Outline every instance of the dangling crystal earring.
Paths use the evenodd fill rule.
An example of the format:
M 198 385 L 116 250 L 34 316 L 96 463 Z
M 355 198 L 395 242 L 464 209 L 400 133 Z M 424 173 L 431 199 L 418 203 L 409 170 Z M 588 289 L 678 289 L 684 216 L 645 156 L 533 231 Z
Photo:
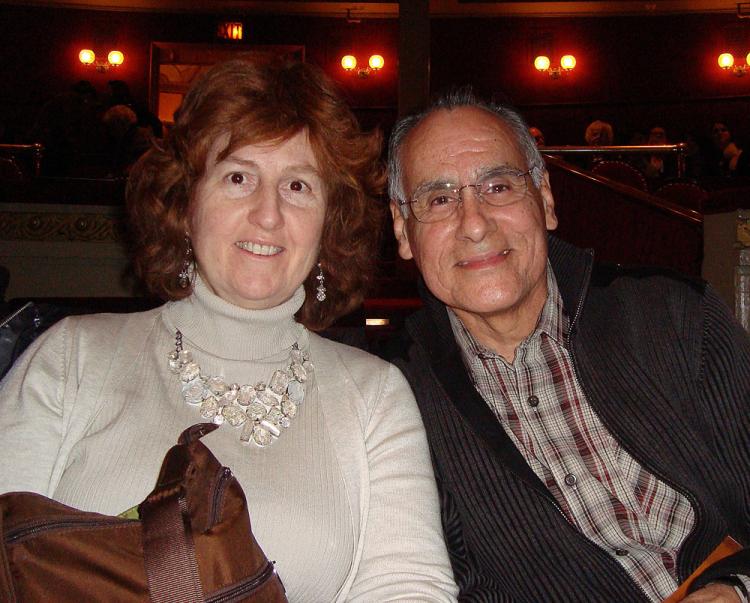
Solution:
M 185 239 L 186 247 L 185 256 L 181 272 L 178 275 L 178 284 L 183 289 L 187 288 L 190 282 L 190 267 L 192 255 L 192 249 L 189 237 L 186 235 Z
M 317 292 L 316 297 L 319 302 L 325 301 L 326 297 L 326 288 L 324 282 L 324 276 L 320 262 L 318 262 L 317 266 L 319 270 L 319 273 L 316 277 L 319 283 L 316 290 Z

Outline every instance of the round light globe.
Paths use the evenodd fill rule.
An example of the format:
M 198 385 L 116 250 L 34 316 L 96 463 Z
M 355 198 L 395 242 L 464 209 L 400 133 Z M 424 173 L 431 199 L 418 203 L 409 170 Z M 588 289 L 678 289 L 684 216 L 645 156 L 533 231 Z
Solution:
M 117 50 L 113 50 L 108 53 L 108 61 L 111 65 L 116 66 L 122 65 L 124 61 L 124 55 L 121 51 Z
M 718 58 L 718 63 L 721 68 L 726 69 L 730 69 L 734 64 L 734 56 L 730 53 L 721 53 Z
M 341 60 L 341 65 L 345 70 L 350 71 L 356 68 L 357 62 L 356 58 L 352 55 L 344 55 Z
M 534 61 L 534 66 L 537 70 L 542 71 L 546 71 L 550 66 L 550 60 L 548 57 L 541 55 L 543 56 L 537 56 Z

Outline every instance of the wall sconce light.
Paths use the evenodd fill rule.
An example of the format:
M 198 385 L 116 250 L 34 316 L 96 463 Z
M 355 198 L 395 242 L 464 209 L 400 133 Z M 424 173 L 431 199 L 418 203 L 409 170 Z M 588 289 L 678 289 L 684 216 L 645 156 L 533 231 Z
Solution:
M 124 54 L 118 50 L 113 50 L 108 53 L 107 60 L 97 59 L 94 51 L 87 49 L 82 49 L 79 53 L 79 61 L 87 66 L 92 66 L 99 72 L 106 72 L 112 67 L 117 67 L 123 64 L 124 60 Z
M 344 70 L 348 72 L 356 72 L 359 77 L 364 78 L 368 77 L 370 73 L 376 72 L 383 68 L 384 64 L 384 59 L 381 55 L 375 54 L 369 57 L 368 62 L 368 66 L 357 68 L 358 63 L 356 57 L 352 55 L 344 55 L 341 60 L 341 65 Z
M 243 22 L 223 22 L 218 24 L 217 32 L 217 36 L 222 39 L 237 41 L 241 41 L 243 38 Z
M 561 57 L 559 66 L 551 66 L 550 60 L 547 56 L 541 55 L 535 58 L 534 62 L 534 66 L 538 71 L 547 73 L 551 78 L 556 79 L 560 77 L 564 73 L 572 71 L 576 65 L 576 58 L 572 55 L 565 55 Z
M 745 58 L 746 64 L 742 65 L 735 65 L 734 58 L 731 53 L 723 53 L 719 55 L 717 63 L 723 70 L 731 71 L 735 76 L 742 77 L 745 73 L 750 72 L 750 54 L 749 52 Z

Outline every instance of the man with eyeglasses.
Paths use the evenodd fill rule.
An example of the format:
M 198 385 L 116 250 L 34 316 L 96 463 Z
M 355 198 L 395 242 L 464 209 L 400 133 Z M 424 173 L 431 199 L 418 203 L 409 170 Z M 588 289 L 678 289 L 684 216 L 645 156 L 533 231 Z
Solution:
M 686 601 L 746 601 L 750 559 L 750 505 L 750 341 L 711 288 L 670 273 L 593 267 L 593 253 L 572 247 L 547 233 L 558 225 L 547 170 L 523 119 L 510 108 L 482 103 L 465 90 L 445 96 L 423 112 L 396 124 L 389 145 L 389 191 L 399 255 L 416 261 L 424 304 L 385 352 L 409 378 L 423 414 L 441 492 L 445 532 L 462 601 L 610 602 L 665 601 L 708 559 L 711 566 L 692 582 Z

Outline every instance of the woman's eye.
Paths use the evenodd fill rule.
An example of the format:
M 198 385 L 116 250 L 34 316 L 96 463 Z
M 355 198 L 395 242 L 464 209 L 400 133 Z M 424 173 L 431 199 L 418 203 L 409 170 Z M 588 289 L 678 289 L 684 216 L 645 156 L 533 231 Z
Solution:
M 253 174 L 246 172 L 240 172 L 230 172 L 225 175 L 223 179 L 225 194 L 231 198 L 243 198 L 249 194 L 253 193 L 258 184 L 258 179 Z
M 236 185 L 240 185 L 245 183 L 246 182 L 246 178 L 244 174 L 237 172 L 231 173 L 229 178 L 231 183 Z
M 303 192 L 310 188 L 302 181 L 298 180 L 290 181 L 289 187 L 291 191 L 296 192 Z

